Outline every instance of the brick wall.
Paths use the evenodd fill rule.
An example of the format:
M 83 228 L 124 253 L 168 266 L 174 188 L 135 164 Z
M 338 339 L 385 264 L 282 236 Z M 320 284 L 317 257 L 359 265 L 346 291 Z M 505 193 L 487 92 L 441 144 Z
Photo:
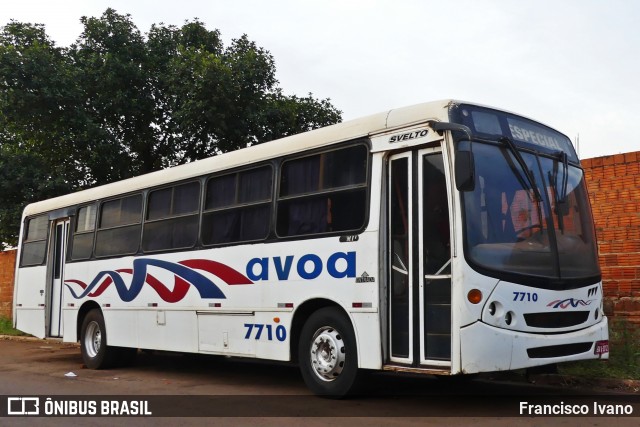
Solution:
M 593 211 L 599 248 L 599 260 L 602 271 L 605 300 L 605 313 L 617 320 L 626 320 L 640 327 L 640 152 L 628 153 L 582 160 L 582 164 L 584 168 Z
M 13 291 L 13 285 L 15 269 L 16 250 L 0 252 L 0 316 L 10 318 L 12 315 Z

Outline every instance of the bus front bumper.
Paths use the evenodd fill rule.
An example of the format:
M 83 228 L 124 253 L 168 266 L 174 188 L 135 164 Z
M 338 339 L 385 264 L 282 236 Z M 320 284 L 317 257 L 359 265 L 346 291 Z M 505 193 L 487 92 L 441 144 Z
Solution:
M 461 356 L 460 371 L 451 373 L 472 373 L 511 370 L 563 362 L 591 359 L 608 359 L 608 318 L 604 317 L 599 323 L 582 330 L 558 334 L 539 334 L 527 333 L 498 328 L 479 322 L 463 327 L 460 332 L 461 344 Z M 603 347 L 607 350 L 602 352 Z

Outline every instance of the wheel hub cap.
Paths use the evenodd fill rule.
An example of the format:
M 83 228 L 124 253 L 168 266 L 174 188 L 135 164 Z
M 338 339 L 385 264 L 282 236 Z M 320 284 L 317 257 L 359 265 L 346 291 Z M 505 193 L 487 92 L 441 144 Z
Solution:
M 322 327 L 314 335 L 310 353 L 312 368 L 315 374 L 323 381 L 333 381 L 340 375 L 343 370 L 346 356 L 344 343 L 342 338 L 338 331 L 330 327 Z
M 85 347 L 89 356 L 92 357 L 96 357 L 99 352 L 101 345 L 101 331 L 99 326 L 97 322 L 91 322 L 87 328 L 87 332 L 85 338 Z

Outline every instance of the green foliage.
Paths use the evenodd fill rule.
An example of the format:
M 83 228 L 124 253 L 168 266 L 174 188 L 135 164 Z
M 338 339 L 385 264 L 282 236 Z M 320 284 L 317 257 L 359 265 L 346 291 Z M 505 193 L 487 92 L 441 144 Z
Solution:
M 15 245 L 13 238 L 18 232 L 24 201 L 55 196 L 68 191 L 70 187 L 64 178 L 64 165 L 59 166 L 49 163 L 46 158 L 35 151 L 25 150 L 16 150 L 16 148 L 8 144 L 0 146 L 0 240 Z
M 558 366 L 561 373 L 565 374 L 596 378 L 640 379 L 640 330 L 630 327 L 628 322 L 622 320 L 611 324 L 610 331 L 610 357 L 607 361 L 595 360 L 583 361 L 564 364 Z
M 12 321 L 8 318 L 1 316 L 0 317 L 0 335 L 20 336 L 27 335 L 22 332 L 13 328 L 12 325 Z
M 275 76 L 275 61 L 269 52 L 244 36 L 224 47 L 218 30 L 209 30 L 198 19 L 180 26 L 153 25 L 147 34 L 142 35 L 129 16 L 107 8 L 102 17 L 81 17 L 84 30 L 73 45 L 61 49 L 47 36 L 44 26 L 12 21 L 0 29 L 0 209 L 0 242 L 16 244 L 20 213 L 26 204 L 61 194 L 122 179 L 339 122 L 342 114 L 328 100 L 284 95 Z

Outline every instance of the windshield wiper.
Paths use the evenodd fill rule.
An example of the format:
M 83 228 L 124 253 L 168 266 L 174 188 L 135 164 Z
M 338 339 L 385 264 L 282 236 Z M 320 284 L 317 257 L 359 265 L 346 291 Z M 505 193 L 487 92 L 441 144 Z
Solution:
M 502 143 L 508 147 L 512 154 L 523 171 L 526 179 L 530 187 L 534 193 L 535 200 L 538 202 L 542 201 L 542 197 L 531 173 L 520 153 L 517 149 L 512 141 L 507 137 L 501 137 L 498 141 Z
M 564 152 L 559 152 L 558 155 L 559 160 L 562 161 L 563 167 L 562 181 L 562 185 L 560 191 L 558 191 L 557 180 L 557 172 L 558 164 L 554 162 L 553 180 L 549 180 L 552 181 L 556 195 L 556 202 L 561 203 L 566 203 L 568 184 L 568 155 Z M 551 179 L 551 172 L 549 172 L 550 177 Z
M 568 155 L 564 152 L 559 152 L 557 155 L 557 161 L 554 161 L 553 172 L 549 171 L 548 174 L 550 184 L 553 186 L 554 194 L 555 209 L 558 220 L 558 225 L 561 232 L 564 231 L 563 217 L 568 213 L 567 193 L 568 187 Z M 558 186 L 558 160 L 562 162 L 563 167 L 562 178 L 562 183 L 559 190 Z

